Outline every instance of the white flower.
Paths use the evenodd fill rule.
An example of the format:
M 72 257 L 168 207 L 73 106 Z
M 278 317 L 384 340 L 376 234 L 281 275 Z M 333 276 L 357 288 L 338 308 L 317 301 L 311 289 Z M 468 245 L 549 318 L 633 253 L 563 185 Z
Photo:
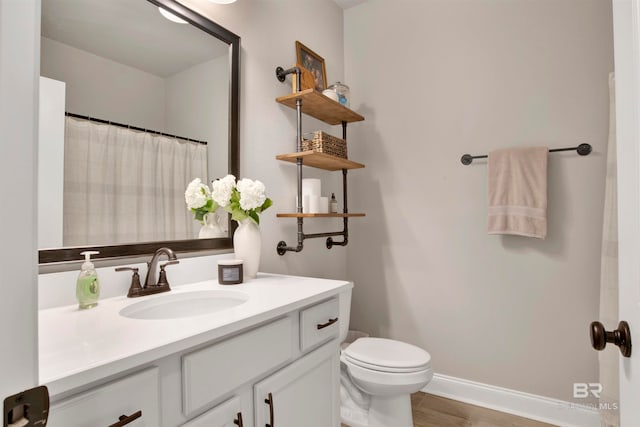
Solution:
M 228 175 L 223 178 L 215 180 L 211 183 L 212 189 L 212 199 L 219 205 L 224 208 L 229 204 L 231 197 L 233 189 L 236 185 L 235 180 L 235 176 L 232 175 Z
M 248 210 L 255 209 L 263 205 L 266 199 L 264 184 L 257 180 L 253 181 L 249 179 L 245 178 L 237 182 L 237 188 L 240 193 L 240 207 L 244 210 Z
M 201 182 L 200 178 L 196 178 L 189 184 L 185 192 L 185 201 L 189 209 L 197 209 L 204 206 L 210 198 L 210 192 L 208 187 Z

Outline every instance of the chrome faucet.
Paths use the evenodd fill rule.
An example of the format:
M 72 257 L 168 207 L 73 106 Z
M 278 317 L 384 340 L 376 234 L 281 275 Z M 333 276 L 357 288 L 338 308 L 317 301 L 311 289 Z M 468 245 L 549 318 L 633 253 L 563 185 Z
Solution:
M 171 291 L 166 275 L 165 267 L 180 263 L 172 249 L 166 247 L 162 247 L 155 252 L 151 260 L 147 263 L 148 269 L 145 281 L 143 286 L 140 285 L 140 281 L 138 273 L 138 268 L 126 267 L 122 267 L 116 268 L 116 271 L 133 271 L 133 277 L 127 297 L 136 297 Z M 169 261 L 160 265 L 160 273 L 157 284 L 155 278 L 159 259 L 161 255 L 166 255 Z

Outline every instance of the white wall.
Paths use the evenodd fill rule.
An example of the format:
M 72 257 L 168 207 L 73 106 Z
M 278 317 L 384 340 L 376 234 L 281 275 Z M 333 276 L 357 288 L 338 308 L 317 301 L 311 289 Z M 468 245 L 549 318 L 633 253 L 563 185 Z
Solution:
M 276 244 L 283 239 L 290 245 L 296 245 L 296 221 L 291 219 L 279 219 L 274 216 L 278 212 L 289 212 L 293 211 L 296 188 L 295 166 L 274 160 L 277 154 L 295 151 L 295 111 L 275 103 L 274 98 L 291 92 L 290 82 L 280 83 L 275 77 L 275 67 L 280 66 L 286 67 L 295 63 L 295 41 L 299 40 L 325 58 L 329 82 L 343 78 L 343 44 L 342 11 L 332 0 L 311 2 L 294 0 L 267 0 L 241 1 L 228 5 L 217 5 L 205 0 L 183 0 L 184 4 L 241 36 L 241 67 L 240 132 L 241 176 L 260 180 L 265 183 L 268 195 L 274 202 L 274 206 L 261 215 L 262 248 L 261 271 L 331 278 L 346 278 L 346 248 L 340 247 L 327 250 L 323 239 L 306 240 L 302 253 L 289 253 L 282 257 L 276 254 Z M 304 169 L 305 176 L 322 178 L 324 193 L 341 195 L 341 178 L 340 174 Z M 305 221 L 305 232 L 337 230 L 342 230 L 342 221 L 338 220 Z M 304 130 L 324 129 L 340 136 L 340 126 L 328 127 L 310 118 L 304 118 Z M 359 239 L 358 234 L 354 232 L 352 239 Z
M 208 165 L 209 177 L 202 177 L 205 182 L 217 178 L 225 176 L 228 170 L 229 110 L 229 57 L 226 55 L 194 66 L 167 78 L 166 83 L 166 132 L 199 140 L 207 141 L 209 147 L 216 147 L 208 150 Z
M 165 123 L 165 84 L 164 79 L 154 75 L 107 59 L 47 38 L 42 37 L 41 75 L 67 83 L 67 111 L 77 114 L 89 116 L 158 131 L 163 131 Z
M 368 119 L 353 127 L 349 155 L 367 164 L 366 170 L 352 174 L 353 204 L 367 213 L 366 221 L 354 222 L 352 243 L 348 249 L 348 278 L 355 281 L 351 326 L 382 336 L 405 340 L 423 347 L 431 353 L 435 371 L 442 374 L 571 401 L 573 382 L 598 382 L 597 353 L 590 349 L 588 323 L 598 318 L 599 272 L 605 161 L 608 126 L 608 73 L 613 70 L 611 1 L 594 0 L 478 1 L 467 0 L 393 1 L 373 0 L 345 11 L 345 82 L 351 86 L 352 106 Z M 574 152 L 549 155 L 548 207 L 549 231 L 546 241 L 512 236 L 489 236 L 486 232 L 487 197 L 485 160 L 464 167 L 459 161 L 462 153 L 482 154 L 499 147 L 539 145 L 554 147 L 574 146 L 585 141 L 593 145 L 594 153 L 582 158 Z

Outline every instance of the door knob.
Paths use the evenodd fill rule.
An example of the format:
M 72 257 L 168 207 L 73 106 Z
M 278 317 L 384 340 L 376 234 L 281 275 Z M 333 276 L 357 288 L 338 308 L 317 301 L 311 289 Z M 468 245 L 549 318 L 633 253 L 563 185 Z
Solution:
M 608 343 L 612 343 L 619 347 L 620 351 L 624 357 L 630 357 L 632 348 L 630 328 L 626 321 L 620 321 L 618 325 L 618 329 L 611 331 L 606 331 L 602 323 L 597 321 L 593 321 L 590 326 L 590 335 L 592 347 L 599 351 L 604 349 Z

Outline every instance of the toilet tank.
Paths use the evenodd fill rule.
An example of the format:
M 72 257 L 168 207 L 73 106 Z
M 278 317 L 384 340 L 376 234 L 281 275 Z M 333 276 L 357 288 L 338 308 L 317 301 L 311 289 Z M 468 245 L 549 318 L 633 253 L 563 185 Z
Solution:
M 339 309 L 339 317 L 340 321 L 339 338 L 340 342 L 342 342 L 346 339 L 349 328 L 350 318 L 350 314 L 352 291 L 353 283 L 351 283 L 351 286 L 347 289 L 339 293 L 338 297 Z

